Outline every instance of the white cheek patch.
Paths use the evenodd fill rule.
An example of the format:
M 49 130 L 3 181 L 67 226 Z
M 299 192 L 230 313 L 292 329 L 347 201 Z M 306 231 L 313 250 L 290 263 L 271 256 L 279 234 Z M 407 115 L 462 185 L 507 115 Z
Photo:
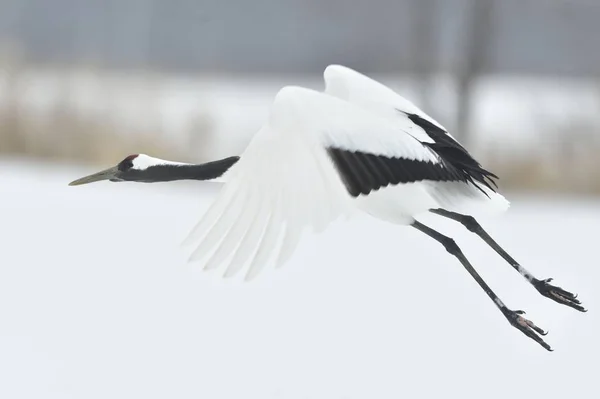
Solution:
M 132 165 L 133 163 L 132 169 L 139 170 L 144 170 L 150 167 L 160 165 L 189 165 L 185 163 L 175 162 L 154 158 L 144 154 L 141 154 L 132 160 Z

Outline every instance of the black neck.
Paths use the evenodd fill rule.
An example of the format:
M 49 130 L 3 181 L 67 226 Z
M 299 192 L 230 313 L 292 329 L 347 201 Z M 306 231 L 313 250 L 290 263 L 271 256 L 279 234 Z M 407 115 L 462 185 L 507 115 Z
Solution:
M 173 165 L 169 164 L 152 166 L 144 170 L 139 170 L 131 169 L 123 174 L 124 180 L 143 182 L 163 182 L 181 180 L 212 180 L 220 177 L 232 166 L 240 159 L 236 156 L 226 158 L 202 164 L 178 165 Z

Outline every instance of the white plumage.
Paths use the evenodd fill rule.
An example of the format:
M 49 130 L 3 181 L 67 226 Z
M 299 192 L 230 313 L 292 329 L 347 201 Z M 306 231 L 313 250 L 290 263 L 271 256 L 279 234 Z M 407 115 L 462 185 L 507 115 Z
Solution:
M 321 232 L 335 219 L 360 211 L 392 223 L 411 226 L 435 240 L 459 261 L 513 326 L 548 350 L 552 349 L 540 336 L 546 333 L 517 311 L 508 308 L 477 273 L 453 239 L 419 222 L 416 218 L 426 212 L 457 221 L 482 239 L 544 296 L 580 311 L 585 311 L 575 294 L 550 284 L 551 279 L 538 279 L 517 262 L 492 239 L 471 215 L 483 212 L 506 210 L 508 203 L 495 189 L 495 175 L 481 166 L 440 124 L 413 104 L 382 84 L 346 67 L 331 65 L 324 72 L 326 88 L 324 93 L 299 87 L 285 87 L 277 93 L 268 119 L 251 141 L 241 157 L 233 156 L 201 164 L 187 164 L 162 160 L 141 154 L 129 155 L 115 166 L 70 182 L 75 186 L 100 181 L 153 183 L 180 180 L 221 181 L 225 183 L 214 202 L 187 238 L 186 243 L 193 245 L 192 260 L 204 260 L 204 269 L 214 269 L 226 262 L 225 276 L 235 276 L 249 263 L 245 279 L 252 279 L 272 260 L 280 267 L 291 257 L 305 229 Z
M 284 87 L 277 93 L 267 121 L 253 138 L 241 158 L 226 174 L 226 182 L 211 207 L 186 239 L 186 243 L 195 245 L 190 260 L 205 260 L 205 269 L 216 268 L 230 257 L 224 275 L 233 276 L 250 261 L 245 279 L 254 278 L 272 258 L 279 267 L 292 255 L 304 229 L 308 227 L 320 232 L 337 218 L 359 209 L 375 217 L 399 224 L 411 224 L 414 216 L 433 208 L 458 210 L 478 204 L 481 210 L 504 210 L 509 204 L 502 196 L 485 187 L 479 188 L 464 182 L 419 181 L 385 186 L 355 198 L 349 194 L 327 151 L 330 147 L 380 156 L 426 162 L 444 167 L 439 155 L 423 143 L 434 143 L 426 131 L 407 118 L 407 113 L 415 114 L 441 128 L 440 124 L 410 102 L 383 85 L 346 67 L 331 65 L 325 71 L 326 93 L 293 86 Z
M 325 89 L 326 93 L 364 108 L 370 111 L 389 118 L 411 131 L 416 130 L 420 131 L 419 138 L 426 142 L 432 142 L 421 128 L 417 126 L 408 119 L 399 115 L 397 111 L 416 114 L 431 122 L 442 129 L 446 130 L 442 125 L 407 99 L 401 96 L 385 85 L 347 67 L 339 65 L 330 65 L 324 70 Z

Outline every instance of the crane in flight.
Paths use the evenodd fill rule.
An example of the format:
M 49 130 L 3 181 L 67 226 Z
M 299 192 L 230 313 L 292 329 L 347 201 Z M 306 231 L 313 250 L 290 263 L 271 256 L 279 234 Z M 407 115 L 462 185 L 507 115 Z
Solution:
M 278 267 L 285 263 L 293 253 L 306 227 L 319 232 L 341 216 L 361 211 L 381 220 L 412 227 L 437 241 L 462 264 L 512 326 L 548 350 L 552 350 L 541 336 L 548 334 L 522 315 L 526 312 L 509 309 L 477 272 L 453 239 L 418 221 L 418 216 L 428 212 L 456 221 L 481 238 L 505 260 L 543 296 L 582 312 L 586 311 L 574 294 L 549 283 L 553 279 L 539 279 L 517 262 L 491 238 L 472 215 L 506 210 L 510 204 L 498 191 L 494 180 L 498 177 L 482 167 L 444 127 L 412 103 L 384 85 L 352 69 L 339 65 L 330 65 L 324 70 L 325 92 L 287 85 L 276 94 L 269 116 L 240 157 L 234 156 L 202 164 L 188 164 L 168 161 L 141 154 L 129 155 L 116 166 L 71 182 L 73 186 L 99 181 L 162 182 L 187 179 L 225 182 L 215 200 L 185 240 L 194 245 L 190 260 L 206 259 L 204 269 L 215 269 L 230 258 L 224 276 L 234 276 L 249 262 L 245 278 L 252 279 L 273 259 Z

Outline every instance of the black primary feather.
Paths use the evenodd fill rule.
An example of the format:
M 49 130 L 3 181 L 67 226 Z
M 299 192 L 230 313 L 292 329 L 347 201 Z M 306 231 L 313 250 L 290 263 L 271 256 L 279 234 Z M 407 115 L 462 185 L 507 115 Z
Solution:
M 425 131 L 428 136 L 435 142 L 433 143 L 421 143 L 432 149 L 447 164 L 451 165 L 464 175 L 465 180 L 469 181 L 481 191 L 485 193 L 476 183 L 484 184 L 486 187 L 495 192 L 497 188 L 497 184 L 493 179 L 499 179 L 496 175 L 485 169 L 472 157 L 466 149 L 448 135 L 446 131 L 425 119 L 415 114 L 402 112 L 407 115 L 410 120 Z

